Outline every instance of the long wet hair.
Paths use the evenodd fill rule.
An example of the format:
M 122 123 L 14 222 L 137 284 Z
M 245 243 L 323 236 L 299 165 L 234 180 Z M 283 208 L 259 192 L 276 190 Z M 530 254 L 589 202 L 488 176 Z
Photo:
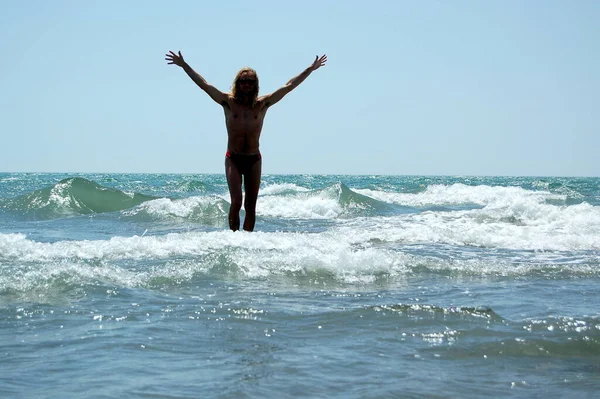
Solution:
M 233 82 L 232 87 L 231 95 L 236 101 L 243 102 L 244 98 L 240 97 L 239 86 L 239 80 L 242 74 L 247 73 L 252 75 L 255 77 L 256 81 L 255 85 L 251 93 L 252 104 L 256 103 L 258 97 L 259 87 L 259 83 L 258 76 L 255 70 L 249 67 L 245 67 L 240 69 L 236 75 Z

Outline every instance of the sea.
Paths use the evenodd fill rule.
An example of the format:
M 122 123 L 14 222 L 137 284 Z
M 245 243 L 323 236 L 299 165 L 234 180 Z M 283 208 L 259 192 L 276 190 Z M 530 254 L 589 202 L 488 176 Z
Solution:
M 262 176 L 255 232 L 228 230 L 229 197 L 224 174 L 170 174 L 0 173 L 0 398 L 600 398 L 600 178 L 536 177 L 281 175 Z

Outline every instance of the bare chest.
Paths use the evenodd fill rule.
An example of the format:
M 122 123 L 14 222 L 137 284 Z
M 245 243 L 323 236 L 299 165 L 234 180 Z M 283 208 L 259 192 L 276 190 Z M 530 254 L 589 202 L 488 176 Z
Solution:
M 225 114 L 227 126 L 236 130 L 241 129 L 256 130 L 261 128 L 264 118 L 265 112 L 259 108 L 246 107 L 235 105 L 225 109 Z

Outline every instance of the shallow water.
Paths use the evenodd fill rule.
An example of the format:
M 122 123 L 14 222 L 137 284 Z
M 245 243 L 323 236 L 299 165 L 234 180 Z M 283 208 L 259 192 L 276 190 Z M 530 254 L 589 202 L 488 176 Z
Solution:
M 324 176 L 264 176 L 258 203 L 256 233 L 229 232 L 226 227 L 229 204 L 225 179 L 220 175 L 118 175 L 0 174 L 0 397 L 150 397 L 173 398 L 218 397 L 433 397 L 594 397 L 600 386 L 600 206 L 600 178 Z

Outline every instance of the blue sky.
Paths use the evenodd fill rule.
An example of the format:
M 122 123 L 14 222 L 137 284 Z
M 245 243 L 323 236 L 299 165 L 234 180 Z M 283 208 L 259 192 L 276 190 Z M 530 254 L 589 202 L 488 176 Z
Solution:
M 316 54 L 327 53 L 329 62 L 268 112 L 261 137 L 264 174 L 310 173 L 325 174 L 471 175 L 600 176 L 600 23 L 600 1 L 351 1 L 305 0 L 301 2 L 267 1 L 55 1 L 5 2 L 0 15 L 0 49 L 4 57 L 0 67 L 0 117 L 2 121 L 1 172 L 87 172 L 222 173 L 226 140 L 223 111 L 176 66 L 167 65 L 163 55 L 169 50 L 181 50 L 187 62 L 221 91 L 229 91 L 235 73 L 245 65 L 257 69 L 262 93 L 272 92 L 310 65 Z

